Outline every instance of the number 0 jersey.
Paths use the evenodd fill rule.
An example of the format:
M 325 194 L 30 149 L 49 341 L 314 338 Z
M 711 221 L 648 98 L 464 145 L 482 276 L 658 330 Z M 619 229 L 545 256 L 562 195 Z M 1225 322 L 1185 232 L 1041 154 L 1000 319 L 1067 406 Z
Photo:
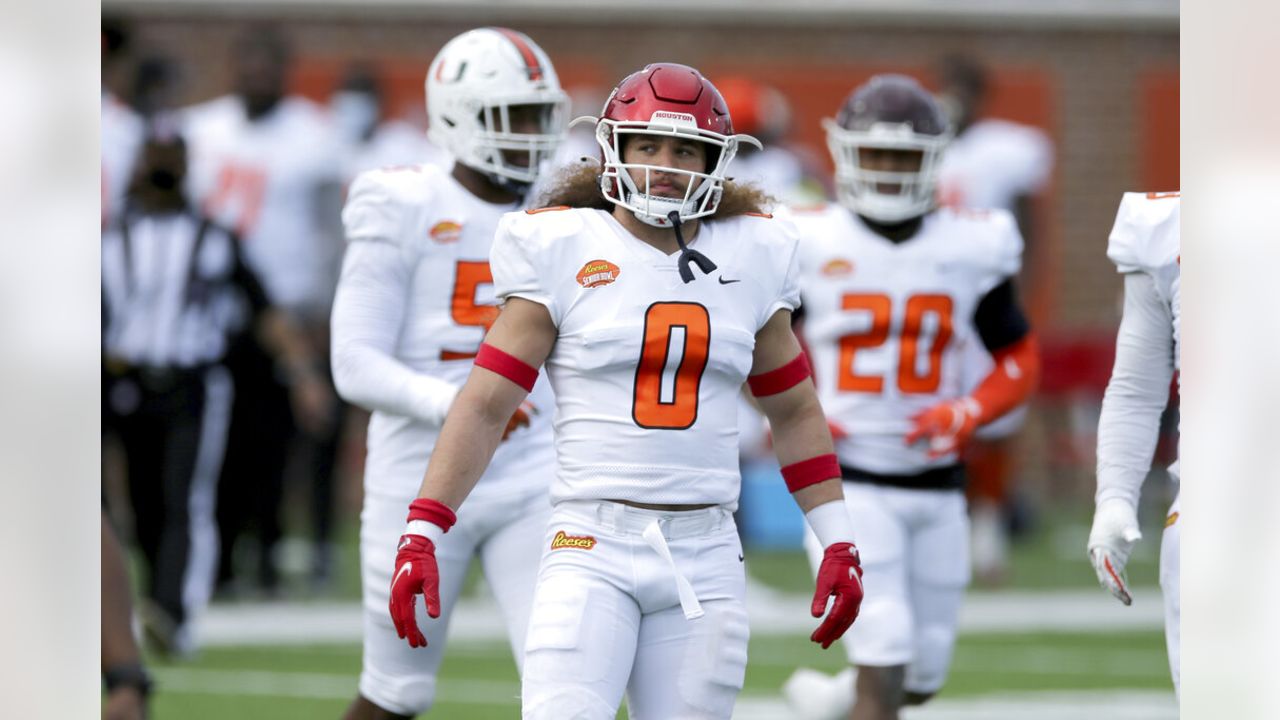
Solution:
M 368 171 L 356 177 L 342 216 L 352 253 L 360 243 L 387 244 L 396 252 L 364 255 L 359 259 L 391 266 L 365 276 L 402 284 L 402 295 L 386 308 L 368 308 L 393 328 L 394 337 L 383 350 L 411 372 L 428 375 L 460 387 L 465 383 L 484 335 L 498 313 L 487 259 L 497 221 L 515 205 L 495 205 L 476 198 L 439 166 L 424 165 Z M 368 431 L 366 491 L 410 498 L 417 491 L 440 429 L 416 418 L 374 407 Z M 530 428 L 518 430 L 500 445 L 476 493 L 495 492 L 508 483 L 544 483 L 553 458 L 550 419 L 553 402 L 547 379 L 540 379 L 529 399 L 540 412 L 531 417 Z M 342 325 L 340 318 L 357 319 L 362 308 L 350 306 L 345 286 L 356 272 L 347 262 L 335 305 L 334 346 L 369 330 Z
M 954 454 L 930 461 L 924 442 L 908 447 L 904 441 L 916 413 L 945 400 L 961 397 L 967 390 L 963 365 L 966 346 L 981 342 L 972 318 L 979 302 L 990 290 L 1019 271 L 1023 243 L 1011 215 L 1003 211 L 970 212 L 941 209 L 928 214 L 914 237 L 896 244 L 875 233 L 845 207 L 832 205 L 813 211 L 794 211 L 793 218 L 801 234 L 800 269 L 805 313 L 802 333 L 809 349 L 820 399 L 827 416 L 849 433 L 835 445 L 842 464 L 878 474 L 909 475 L 957 462 Z
M 796 270 L 797 237 L 788 222 L 763 216 L 746 216 L 702 222 L 692 245 L 719 265 L 717 270 L 685 284 L 678 275 L 678 253 L 667 255 L 630 234 L 606 211 L 582 209 L 548 209 L 504 216 L 490 254 L 498 298 L 520 297 L 545 305 L 558 330 L 558 339 L 545 365 L 558 402 L 555 424 L 559 472 L 551 494 L 553 503 L 568 499 L 614 499 L 661 504 L 713 503 L 735 507 L 740 489 L 737 434 L 737 397 L 752 367 L 756 333 L 778 309 L 794 310 L 799 304 Z

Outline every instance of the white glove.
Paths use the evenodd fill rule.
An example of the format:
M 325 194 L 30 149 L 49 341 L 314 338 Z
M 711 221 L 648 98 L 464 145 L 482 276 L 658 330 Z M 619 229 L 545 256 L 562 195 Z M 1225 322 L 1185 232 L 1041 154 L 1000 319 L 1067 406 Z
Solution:
M 1111 498 L 1098 503 L 1088 541 L 1088 553 L 1100 583 L 1125 605 L 1131 605 L 1132 598 L 1127 588 L 1125 567 L 1135 544 L 1142 536 L 1138 526 L 1136 508 L 1125 499 Z

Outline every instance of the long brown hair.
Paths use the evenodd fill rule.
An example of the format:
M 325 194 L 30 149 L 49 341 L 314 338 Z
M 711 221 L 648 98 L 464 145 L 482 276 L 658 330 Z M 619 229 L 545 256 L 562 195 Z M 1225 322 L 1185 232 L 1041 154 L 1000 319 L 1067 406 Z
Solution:
M 546 190 L 538 197 L 535 207 L 563 206 L 611 211 L 616 206 L 605 198 L 601 189 L 601 168 L 595 161 L 584 161 L 570 165 L 558 172 Z M 754 184 L 740 184 L 731 180 L 724 182 L 721 200 L 715 212 L 705 220 L 718 220 L 751 213 L 762 213 L 774 204 L 775 200 Z

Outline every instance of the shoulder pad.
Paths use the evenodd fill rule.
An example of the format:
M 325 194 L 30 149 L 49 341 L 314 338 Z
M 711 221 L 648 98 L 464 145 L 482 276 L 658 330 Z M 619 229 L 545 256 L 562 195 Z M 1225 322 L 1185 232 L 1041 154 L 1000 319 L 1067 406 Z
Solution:
M 569 237 L 581 231 L 584 224 L 582 213 L 591 211 L 562 206 L 554 206 L 504 214 L 499 226 L 499 232 L 506 232 L 517 238 L 533 242 L 546 242 L 553 239 Z
M 433 198 L 432 186 L 422 165 L 371 170 L 360 173 L 351 184 L 342 213 L 342 218 L 347 239 L 379 239 L 399 243 L 408 216 L 417 208 L 429 207 Z
M 1180 193 L 1130 193 L 1123 196 L 1114 225 L 1108 239 L 1107 255 L 1122 273 L 1154 268 L 1172 261 L 1178 252 L 1180 208 Z
M 1016 275 L 1020 270 L 1024 243 L 1015 219 L 1009 211 L 1002 209 L 971 209 L 946 207 L 937 211 L 947 218 L 954 229 L 976 250 L 968 256 L 975 260 L 975 265 L 1002 278 Z

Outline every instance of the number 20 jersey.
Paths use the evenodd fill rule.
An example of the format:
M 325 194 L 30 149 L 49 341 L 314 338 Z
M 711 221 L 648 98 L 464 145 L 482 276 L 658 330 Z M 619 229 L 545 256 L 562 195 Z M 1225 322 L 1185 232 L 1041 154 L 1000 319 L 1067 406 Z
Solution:
M 630 234 L 606 211 L 584 209 L 549 209 L 505 215 L 499 227 L 490 259 L 498 298 L 520 297 L 545 305 L 559 333 L 546 366 L 557 400 L 555 427 L 559 471 L 551 493 L 552 501 L 613 499 L 662 504 L 712 503 L 735 507 L 739 492 L 737 424 L 738 395 L 751 370 L 756 332 L 779 309 L 795 310 L 799 302 L 796 272 L 797 238 L 789 222 L 755 215 L 702 222 L 692 246 L 719 265 L 709 276 L 694 268 L 695 281 L 684 284 L 678 272 L 678 253 L 667 255 Z
M 495 205 L 476 198 L 444 170 L 431 164 L 380 169 L 363 173 L 352 183 L 343 217 L 351 242 L 386 242 L 398 250 L 400 271 L 408 278 L 394 357 L 410 369 L 460 386 L 464 385 L 483 336 L 498 314 L 487 257 L 498 220 L 514 205 Z M 374 411 L 369 424 L 366 492 L 394 497 L 411 497 L 417 489 L 440 431 L 410 417 Z M 518 431 L 500 445 L 476 493 L 500 493 L 512 482 L 527 484 L 545 481 L 546 469 L 553 459 L 549 417 L 553 401 L 544 377 L 529 398 L 538 410 L 527 430 Z
M 805 313 L 803 335 L 809 349 L 821 402 L 826 414 L 849 434 L 835 445 L 842 464 L 878 474 L 909 475 L 957 462 L 954 454 L 930 461 L 924 442 L 909 446 L 903 441 L 917 413 L 940 402 L 962 396 L 967 390 L 963 369 L 966 345 L 981 342 L 972 319 L 979 302 L 990 290 L 1019 271 L 1023 243 L 1010 213 L 998 210 L 977 212 L 940 209 L 928 214 L 914 237 L 896 244 L 875 233 L 845 207 L 832 205 L 813 211 L 794 211 L 792 216 L 801 234 L 800 269 Z

